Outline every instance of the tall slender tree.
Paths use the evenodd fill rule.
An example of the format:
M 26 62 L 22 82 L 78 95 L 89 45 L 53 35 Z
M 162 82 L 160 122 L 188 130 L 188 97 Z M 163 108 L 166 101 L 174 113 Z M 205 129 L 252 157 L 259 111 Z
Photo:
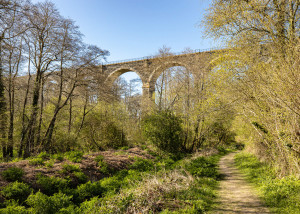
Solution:
M 6 158 L 8 155 L 12 156 L 12 152 L 13 150 L 11 146 L 7 147 L 6 141 L 7 121 L 7 102 L 5 97 L 4 72 L 5 72 L 3 64 L 3 60 L 4 54 L 3 47 L 5 42 L 18 36 L 23 33 L 26 29 L 26 25 L 21 24 L 22 17 L 21 15 L 24 11 L 22 10 L 26 8 L 21 0 L 1 0 L 0 3 L 0 139 L 2 146 L 3 157 Z M 18 27 L 15 26 L 18 25 Z

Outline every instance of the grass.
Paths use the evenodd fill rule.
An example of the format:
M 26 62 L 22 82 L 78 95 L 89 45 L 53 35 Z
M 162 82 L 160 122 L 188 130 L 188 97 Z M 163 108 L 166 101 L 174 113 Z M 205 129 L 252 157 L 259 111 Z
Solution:
M 283 213 L 292 214 L 296 214 L 300 213 L 300 180 L 293 176 L 287 176 L 282 178 L 278 178 L 275 171 L 272 167 L 265 163 L 260 162 L 255 156 L 250 154 L 240 153 L 235 156 L 235 160 L 236 164 L 252 183 L 255 184 L 259 191 L 261 197 L 264 201 L 266 205 L 270 207 L 273 212 L 283 214 Z
M 213 208 L 214 201 L 216 197 L 216 190 L 218 182 L 219 174 L 216 168 L 216 164 L 221 156 L 214 156 L 212 157 L 200 157 L 193 159 L 188 159 L 177 161 L 172 161 L 168 159 L 164 159 L 154 163 L 150 160 L 136 159 L 136 161 L 130 168 L 130 170 L 124 170 L 109 178 L 103 179 L 101 183 L 108 191 L 105 193 L 103 198 L 94 198 L 81 204 L 80 209 L 82 213 L 93 213 L 97 212 L 104 213 L 156 213 L 160 212 L 167 213 L 203 213 Z
M 26 186 L 18 183 L 8 186 L 1 195 L 8 199 L 15 199 L 15 201 L 7 202 L 4 209 L 0 209 L 0 213 L 101 213 L 123 213 L 127 212 L 131 213 L 136 212 L 156 213 L 160 212 L 165 213 L 202 213 L 212 209 L 216 196 L 216 192 L 219 176 L 216 165 L 221 155 L 206 157 L 189 157 L 179 160 L 165 154 L 163 155 L 156 155 L 155 159 L 132 158 L 133 163 L 126 169 L 120 171 L 108 172 L 108 167 L 102 155 L 97 156 L 95 160 L 100 171 L 104 171 L 109 176 L 97 181 L 89 181 L 86 176 L 80 169 L 77 164 L 64 164 L 59 177 L 51 176 L 46 176 L 41 174 L 36 177 L 36 182 L 30 186 Z M 83 154 L 80 152 L 73 151 L 63 157 L 76 163 L 81 161 Z M 46 163 L 50 161 L 54 161 L 56 157 L 50 157 L 45 153 L 36 158 L 42 160 Z M 13 192 L 24 192 L 24 198 L 18 200 L 13 194 Z M 63 160 L 60 155 L 59 159 Z

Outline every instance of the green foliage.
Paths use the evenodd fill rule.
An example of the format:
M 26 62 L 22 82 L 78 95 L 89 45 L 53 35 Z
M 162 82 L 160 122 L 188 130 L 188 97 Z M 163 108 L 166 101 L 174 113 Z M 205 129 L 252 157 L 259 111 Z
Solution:
M 32 194 L 30 195 L 26 201 L 26 202 L 31 208 L 32 213 L 38 213 L 36 214 L 44 213 L 51 214 L 60 213 L 60 210 L 63 209 L 62 211 L 66 210 L 62 208 L 68 208 L 71 204 L 71 200 L 72 196 L 68 196 L 62 193 L 56 193 L 52 196 L 48 196 L 40 192 L 36 192 L 38 193 Z
M 85 201 L 83 200 L 89 199 L 93 197 L 99 196 L 100 197 L 105 191 L 105 190 L 102 186 L 100 181 L 96 182 L 94 182 L 88 181 L 88 182 L 77 187 L 78 199 L 81 201 Z
M 74 177 L 75 177 L 77 182 L 81 184 L 85 183 L 86 181 L 87 183 L 88 177 L 82 172 L 73 172 Z
M 65 158 L 69 160 L 70 161 L 77 163 L 80 163 L 83 157 L 83 152 L 81 151 L 69 151 L 71 152 L 66 152 L 65 154 Z
M 117 176 L 112 176 L 114 177 L 109 177 L 105 178 L 100 181 L 101 182 L 101 186 L 105 189 L 106 192 L 115 192 L 119 191 L 120 188 L 123 183 L 124 176 L 123 178 L 121 178 Z
M 160 149 L 167 152 L 174 153 L 178 153 L 183 146 L 182 133 L 183 133 L 181 125 L 183 121 L 179 117 L 175 116 L 173 112 L 166 110 L 158 111 L 145 117 L 142 122 L 142 127 L 143 133 L 148 140 L 155 145 Z
M 34 158 L 30 160 L 29 161 L 29 165 L 33 166 L 44 165 L 44 159 L 40 157 L 35 157 L 37 158 Z
M 1 174 L 3 178 L 7 181 L 21 181 L 22 179 L 23 174 L 24 176 L 24 170 L 20 168 L 16 167 L 11 167 L 7 169 L 2 172 L 2 174 Z
M 103 150 L 111 148 L 116 149 L 127 146 L 127 143 L 124 131 L 115 121 L 113 121 L 114 116 L 109 114 L 108 112 L 104 113 L 100 112 L 94 112 L 93 114 L 89 114 L 84 122 L 88 125 L 83 129 L 83 133 L 86 137 L 88 143 L 91 149 L 97 150 L 101 149 Z
M 45 176 L 41 175 L 38 175 L 37 183 L 40 189 L 43 193 L 47 195 L 51 195 L 60 191 L 62 191 L 68 188 L 69 184 L 70 181 L 65 179 L 52 176 L 52 177 Z
M 212 158 L 199 157 L 189 162 L 185 167 L 192 175 L 199 177 L 210 177 L 216 179 L 218 178 L 219 174 L 217 171 L 216 166 L 217 166 L 216 161 Z
M 99 213 L 100 213 L 100 212 L 104 214 L 109 213 L 109 210 L 102 210 L 101 207 L 101 202 L 99 198 L 97 197 L 92 198 L 91 200 L 83 202 L 82 204 L 81 202 L 80 209 L 80 213 L 85 214 L 87 214 L 94 213 L 95 209 L 96 208 L 97 208 Z
M 54 159 L 61 162 L 64 160 L 64 155 L 59 153 L 60 154 L 55 154 L 53 155 L 53 159 Z
M 137 157 L 134 157 L 135 161 L 132 165 L 131 164 L 129 168 L 134 170 L 142 172 L 147 171 L 153 170 L 154 169 L 154 165 L 153 160 L 145 159 Z
M 104 156 L 102 155 L 98 155 L 97 157 L 96 155 L 95 161 L 98 162 L 103 161 L 104 160 Z
M 109 174 L 110 172 L 110 171 L 109 167 L 107 163 L 103 161 L 99 161 L 98 164 L 99 168 L 100 167 L 99 171 L 104 174 Z
M 11 204 L 6 207 L 7 208 L 0 209 L 0 214 L 28 214 L 29 212 L 24 206 L 20 206 L 16 203 L 17 204 Z
M 96 160 L 98 166 L 100 167 L 99 171 L 104 174 L 108 174 L 112 171 L 111 170 L 106 162 L 104 162 L 104 157 L 102 155 L 98 155 L 95 159 L 95 162 Z
M 274 170 L 268 165 L 259 161 L 255 156 L 250 154 L 240 153 L 235 156 L 235 161 L 238 167 L 246 174 L 250 181 L 257 185 L 260 191 L 261 196 L 264 200 L 267 205 L 273 208 L 276 213 L 284 213 L 288 214 L 293 213 L 300 213 L 300 206 L 299 202 L 300 194 L 300 180 L 292 176 L 288 176 L 281 178 L 277 178 Z
M 79 166 L 77 165 L 69 164 L 65 164 L 61 167 L 63 167 L 62 172 L 65 173 L 82 172 L 81 171 L 81 170 Z
M 16 181 L 14 182 L 9 184 L 5 187 L 3 189 L 1 192 L 4 197 L 9 200 L 9 199 L 13 199 L 20 202 L 18 203 L 20 203 L 24 202 L 28 196 L 29 196 L 32 191 L 32 190 L 29 185 L 21 182 Z
M 49 154 L 46 152 L 42 152 L 38 155 L 36 156 L 39 158 L 43 158 L 41 159 L 46 160 L 50 158 L 50 154 Z

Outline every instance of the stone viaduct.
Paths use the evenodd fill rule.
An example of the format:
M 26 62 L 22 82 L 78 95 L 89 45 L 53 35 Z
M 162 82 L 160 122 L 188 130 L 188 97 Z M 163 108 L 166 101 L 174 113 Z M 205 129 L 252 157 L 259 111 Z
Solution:
M 212 58 L 213 53 L 220 51 L 216 50 L 200 51 L 197 50 L 190 53 L 172 54 L 167 54 L 159 56 L 144 57 L 139 59 L 126 60 L 122 61 L 114 62 L 110 62 L 103 64 L 100 68 L 100 72 L 104 76 L 106 84 L 111 84 L 122 74 L 130 71 L 134 72 L 141 78 L 143 86 L 143 99 L 148 98 L 152 98 L 152 96 L 155 91 L 155 84 L 157 79 L 163 71 L 171 67 L 176 66 L 182 66 L 192 73 L 193 77 L 196 79 L 210 70 L 210 62 Z

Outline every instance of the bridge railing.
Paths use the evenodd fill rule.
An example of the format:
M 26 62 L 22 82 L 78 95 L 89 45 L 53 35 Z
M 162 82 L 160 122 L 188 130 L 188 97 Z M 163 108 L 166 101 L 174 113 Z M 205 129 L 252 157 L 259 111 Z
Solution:
M 142 60 L 158 58 L 161 56 L 155 55 L 151 55 L 153 56 L 148 56 L 137 58 L 128 59 L 115 61 L 111 61 L 102 63 L 102 65 L 116 64 L 121 63 L 137 61 Z M 214 51 L 224 49 L 224 47 L 214 47 L 216 48 L 200 49 L 196 49 L 189 52 L 185 52 L 185 51 L 175 53 L 171 53 L 171 56 L 174 56 L 186 54 L 198 53 L 205 52 Z

